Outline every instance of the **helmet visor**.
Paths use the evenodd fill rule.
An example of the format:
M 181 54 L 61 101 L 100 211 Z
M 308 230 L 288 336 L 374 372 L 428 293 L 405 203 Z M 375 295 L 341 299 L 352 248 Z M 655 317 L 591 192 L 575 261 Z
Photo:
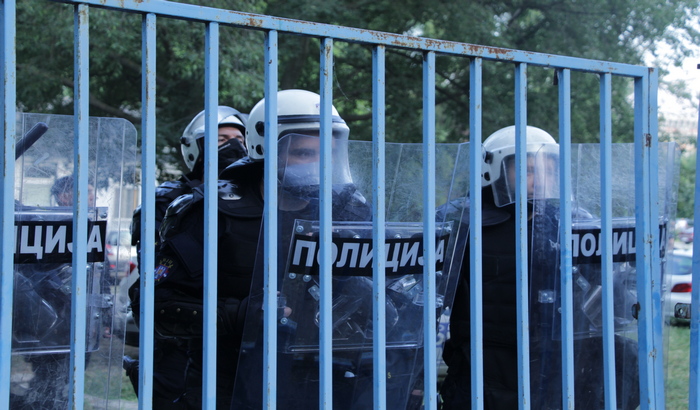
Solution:
M 321 167 L 321 153 L 320 140 L 317 129 L 306 134 L 296 133 L 289 133 L 280 138 L 278 148 L 278 176 L 281 188 L 294 188 L 313 187 L 317 189 L 320 183 Z M 335 132 L 332 141 L 332 185 L 343 185 L 352 183 L 348 164 L 347 139 L 341 136 L 336 137 Z
M 526 167 L 527 173 L 526 187 L 528 201 L 555 199 L 559 199 L 559 160 L 558 153 L 541 146 L 536 152 L 528 150 Z M 516 199 L 516 168 L 514 155 L 505 156 L 501 164 L 500 178 L 493 185 L 495 202 L 497 206 L 503 206 L 514 203 Z

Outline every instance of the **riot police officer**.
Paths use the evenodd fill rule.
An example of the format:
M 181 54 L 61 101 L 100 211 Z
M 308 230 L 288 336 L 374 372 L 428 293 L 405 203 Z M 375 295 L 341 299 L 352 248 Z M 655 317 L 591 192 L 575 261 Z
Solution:
M 190 172 L 175 181 L 167 181 L 156 188 L 156 233 L 164 217 L 168 205 L 179 196 L 190 192 L 202 183 L 204 160 L 205 111 L 201 111 L 191 121 L 185 129 L 180 140 L 182 157 Z M 245 122 L 248 116 L 228 106 L 218 106 L 218 159 L 220 171 L 246 155 L 245 142 Z M 140 245 L 140 219 L 141 211 L 139 206 L 134 212 L 132 223 L 132 243 L 135 247 Z
M 521 401 L 518 392 L 518 352 L 517 335 L 516 272 L 515 153 L 515 126 L 510 126 L 495 132 L 483 142 L 482 190 L 483 357 L 484 409 L 516 409 Z M 557 295 L 548 289 L 558 289 L 556 279 L 559 253 L 557 245 L 559 221 L 558 160 L 559 146 L 548 133 L 536 127 L 527 126 L 527 160 L 528 264 L 530 296 L 530 353 L 531 407 L 541 409 L 561 409 L 561 340 L 557 339 L 556 322 L 560 317 L 552 302 Z M 446 343 L 442 354 L 449 371 L 440 389 L 444 409 L 471 409 L 470 275 L 469 250 L 467 246 L 450 322 L 450 338 Z M 587 330 L 578 334 L 574 342 L 575 390 L 575 408 L 602 408 L 604 401 L 602 355 L 602 341 L 579 306 L 575 304 L 574 327 Z M 618 408 L 633 409 L 639 404 L 639 392 L 637 384 L 636 342 L 620 336 L 615 336 L 617 399 Z M 441 212 L 468 212 L 469 203 L 466 198 L 442 206 Z M 593 218 L 587 212 L 574 206 L 574 218 L 582 219 Z M 600 270 L 588 267 L 589 280 L 600 280 Z
M 205 111 L 201 111 L 191 121 L 185 129 L 180 140 L 182 157 L 190 172 L 184 175 L 178 180 L 165 182 L 156 188 L 156 233 L 159 228 L 169 204 L 180 195 L 187 194 L 202 183 L 204 171 L 203 167 L 205 124 Z M 182 342 L 174 338 L 157 336 L 154 342 L 154 369 L 153 402 L 154 408 L 183 408 L 183 404 L 177 402 L 184 391 L 185 370 L 187 363 L 187 348 Z M 245 142 L 245 121 L 248 116 L 229 106 L 219 106 L 217 111 L 218 133 L 218 155 L 219 171 L 246 155 Z M 124 366 L 135 390 L 138 394 L 138 361 L 125 356 Z M 135 210 L 132 221 L 132 244 L 138 247 L 140 256 L 140 233 L 141 211 L 140 207 Z M 140 282 L 138 280 L 129 291 L 133 311 L 138 323 Z M 158 249 L 159 238 L 156 234 L 156 252 Z
M 230 408 L 240 343 L 256 258 L 259 253 L 260 230 L 263 215 L 264 115 L 264 99 L 251 110 L 246 132 L 247 156 L 227 167 L 220 175 L 218 186 L 218 247 L 217 408 Z M 160 231 L 162 242 L 155 273 L 156 329 L 157 333 L 187 342 L 189 358 L 186 392 L 179 401 L 189 408 L 200 409 L 202 400 L 202 348 L 203 248 L 203 197 L 204 187 L 197 187 L 189 194 L 181 196 L 170 205 Z M 280 148 L 280 180 L 279 203 L 281 208 L 298 215 L 315 215 L 318 209 L 319 173 L 312 168 L 318 166 L 320 117 L 319 107 L 320 95 L 302 90 L 285 90 L 278 93 L 278 109 Z M 344 185 L 335 203 L 343 203 L 333 214 L 359 214 L 366 219 L 370 211 L 363 197 L 350 185 Z M 334 109 L 333 130 L 338 153 L 342 152 L 341 146 L 347 143 L 348 127 Z M 294 220 L 282 218 L 280 224 L 286 226 Z M 245 369 L 258 375 L 259 369 Z

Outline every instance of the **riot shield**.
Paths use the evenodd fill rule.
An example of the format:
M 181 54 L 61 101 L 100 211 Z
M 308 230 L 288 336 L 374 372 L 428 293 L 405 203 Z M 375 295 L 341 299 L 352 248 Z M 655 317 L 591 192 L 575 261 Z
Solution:
M 318 159 L 302 163 L 293 157 L 303 148 L 308 156 L 319 144 L 317 137 L 289 135 L 279 140 L 279 152 L 278 269 L 279 311 L 277 325 L 278 343 L 277 406 L 286 409 L 311 409 L 319 407 L 319 306 L 321 277 L 332 280 L 332 345 L 333 409 L 364 409 L 372 407 L 373 394 L 372 251 L 372 215 L 370 202 L 366 196 L 372 192 L 372 146 L 370 142 L 334 140 L 332 226 L 333 260 L 331 272 L 320 272 L 317 255 L 319 250 Z M 386 144 L 386 151 L 386 256 L 386 359 L 387 407 L 393 409 L 406 409 L 410 403 L 422 403 L 423 341 L 423 202 L 423 157 L 421 144 Z M 264 242 L 261 238 L 243 335 L 232 408 L 239 409 L 261 409 L 263 396 L 262 349 L 263 333 L 262 312 L 263 282 L 261 250 Z M 466 229 L 460 220 L 441 220 L 436 222 L 436 306 L 427 307 L 436 310 L 436 322 L 452 302 L 466 241 Z M 467 144 L 437 145 L 440 160 L 436 172 L 436 199 L 439 204 L 464 197 L 468 191 Z
M 576 408 L 600 409 L 605 407 L 603 365 L 603 287 L 605 283 L 601 266 L 601 221 L 600 146 L 596 144 L 574 144 L 572 148 L 572 279 L 574 344 L 574 395 Z M 561 408 L 561 327 L 562 323 L 559 221 L 559 201 L 551 198 L 529 198 L 533 213 L 528 227 L 532 238 L 530 253 L 530 316 L 531 398 L 533 408 Z M 615 380 L 617 393 L 617 409 L 636 409 L 639 403 L 637 327 L 637 297 L 634 177 L 634 149 L 632 144 L 613 144 L 612 161 L 615 165 L 612 198 L 613 204 L 612 237 L 612 284 L 614 319 Z M 675 217 L 677 185 L 679 168 L 677 147 L 673 144 L 659 144 L 659 209 L 658 234 L 662 276 L 665 269 L 665 258 L 668 241 L 667 229 L 669 221 Z
M 74 120 L 73 116 L 22 113 L 17 116 L 18 140 L 16 146 L 14 285 L 13 306 L 11 408 L 67 409 L 68 397 L 71 338 L 73 219 Z M 117 285 L 133 268 L 129 247 L 109 242 L 114 233 L 127 229 L 136 199 L 135 171 L 136 167 L 136 131 L 132 124 L 122 119 L 90 117 L 89 121 L 88 236 L 82 239 L 87 244 L 86 323 L 86 402 L 95 402 L 106 408 L 119 407 L 118 400 L 107 398 L 120 396 L 125 306 L 115 306 Z

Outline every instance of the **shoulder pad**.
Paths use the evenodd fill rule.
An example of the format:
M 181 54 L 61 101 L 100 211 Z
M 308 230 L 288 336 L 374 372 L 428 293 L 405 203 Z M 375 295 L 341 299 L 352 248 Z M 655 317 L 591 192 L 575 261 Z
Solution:
M 195 203 L 201 201 L 203 197 L 200 192 L 194 190 L 193 192 L 179 196 L 171 202 L 167 209 L 166 213 L 166 217 L 171 216 L 183 214 L 187 212 Z
M 342 209 L 337 216 L 340 220 L 345 220 L 366 221 L 371 219 L 371 209 L 367 202 L 366 198 L 358 191 L 353 189 L 350 191 L 345 191 L 351 195 L 342 195 L 346 197 L 341 200 L 341 204 L 344 204 Z
M 220 201 L 234 201 L 239 200 L 243 197 L 243 193 L 239 186 L 231 181 L 225 180 L 218 180 L 218 196 Z
M 441 222 L 448 220 L 461 220 L 462 224 L 469 224 L 470 201 L 469 197 L 461 197 L 442 205 L 436 209 L 437 220 Z M 500 224 L 510 219 L 511 215 L 507 211 L 487 203 L 482 205 L 482 226 L 492 226 Z
M 469 209 L 470 201 L 468 197 L 461 197 L 448 202 L 436 208 L 436 218 L 438 222 L 454 219 L 458 219 L 460 214 L 466 213 L 468 218 L 469 213 Z
M 264 204 L 261 198 L 254 192 L 255 184 L 239 184 L 226 180 L 219 180 L 218 187 L 218 203 L 219 211 L 224 214 L 229 216 L 247 218 L 256 218 L 262 216 Z
M 194 190 L 192 193 L 181 195 L 171 202 L 167 209 L 162 223 L 160 229 L 160 234 L 161 238 L 167 238 L 179 225 L 180 219 L 190 211 L 196 203 L 201 201 L 203 197 L 200 192 Z
M 167 199 L 169 202 L 184 194 L 190 193 L 192 190 L 192 184 L 183 181 L 177 180 L 179 181 L 169 181 L 165 182 L 157 187 L 155 192 L 156 200 L 163 198 Z M 199 185 L 199 181 L 197 181 L 197 185 Z
M 246 156 L 229 165 L 219 173 L 219 179 L 255 178 L 255 175 L 261 173 L 265 163 L 261 161 L 254 161 L 250 157 Z

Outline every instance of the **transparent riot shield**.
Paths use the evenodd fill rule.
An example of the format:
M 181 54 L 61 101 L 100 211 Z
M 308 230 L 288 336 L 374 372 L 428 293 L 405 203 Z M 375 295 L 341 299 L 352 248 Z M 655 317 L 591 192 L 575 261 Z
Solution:
M 603 361 L 603 299 L 604 273 L 601 268 L 601 217 L 600 148 L 599 144 L 574 144 L 572 148 L 572 273 L 574 348 L 574 395 L 576 408 L 597 409 L 605 408 Z M 530 314 L 531 398 L 533 408 L 562 408 L 561 386 L 561 327 L 562 323 L 559 221 L 559 201 L 550 197 L 542 198 L 536 196 L 529 199 L 533 214 L 528 227 L 532 237 L 530 253 Z M 612 271 L 607 273 L 612 276 L 615 369 L 616 403 L 618 409 L 635 409 L 639 404 L 637 325 L 637 297 L 634 177 L 634 149 L 632 144 L 613 144 L 612 161 L 615 166 L 612 197 L 613 204 L 612 237 Z M 678 173 L 678 150 L 674 144 L 659 144 L 659 209 L 658 234 L 662 276 L 665 269 L 665 257 L 669 239 L 667 233 L 668 224 L 675 216 Z M 541 182 L 546 180 L 533 178 Z
M 337 235 L 333 242 L 336 263 L 332 267 L 334 280 L 333 315 L 333 349 L 341 351 L 362 351 L 371 350 L 373 337 L 372 316 L 372 222 L 337 222 L 332 229 Z M 386 270 L 388 291 L 386 304 L 387 348 L 416 348 L 422 346 L 422 326 L 423 284 L 420 279 L 423 272 L 423 233 L 421 224 L 399 223 L 388 223 L 386 228 L 390 236 L 385 245 L 391 264 Z M 318 329 L 320 314 L 320 268 L 318 263 L 319 239 L 319 224 L 315 221 L 296 220 L 287 264 L 281 290 L 285 306 L 291 309 L 291 313 L 280 320 L 295 328 L 293 335 L 285 340 L 284 349 L 285 353 L 306 352 L 318 352 Z M 436 277 L 438 284 L 437 304 L 440 309 L 443 305 L 446 283 L 442 278 L 445 260 L 451 241 L 451 222 L 437 227 L 436 244 Z
M 14 284 L 13 305 L 11 408 L 66 409 L 68 405 L 71 335 L 73 220 L 74 118 L 70 116 L 22 113 L 17 116 L 18 137 L 16 155 Z M 87 244 L 86 323 L 85 393 L 87 402 L 99 403 L 102 408 L 118 407 L 121 390 L 124 323 L 126 306 L 116 306 L 116 290 L 120 280 L 124 279 L 134 267 L 129 248 L 109 240 L 114 234 L 127 229 L 136 198 L 135 172 L 136 166 L 136 131 L 132 124 L 122 119 L 91 117 L 89 121 L 88 236 L 80 240 Z
M 367 197 L 372 191 L 372 146 L 369 142 L 334 140 L 332 225 L 333 261 L 331 270 L 323 273 L 318 265 L 319 237 L 318 178 L 319 174 L 318 137 L 287 135 L 279 141 L 278 276 L 278 342 L 277 407 L 288 409 L 311 409 L 319 407 L 319 329 L 321 280 L 332 279 L 332 349 L 333 409 L 372 409 L 373 395 L 372 249 L 377 245 L 372 242 L 371 204 Z M 386 224 L 385 228 L 386 270 L 386 360 L 387 406 L 391 409 L 403 409 L 422 402 L 423 378 L 423 309 L 423 162 L 422 146 L 418 144 L 386 144 Z M 242 341 L 232 409 L 261 409 L 263 396 L 262 245 L 261 239 Z M 452 302 L 466 241 L 466 229 L 459 219 L 436 221 L 436 307 L 436 323 Z M 466 196 L 468 180 L 466 143 L 437 146 L 440 159 L 436 173 L 436 197 L 438 204 Z M 306 161 L 294 157 L 302 153 L 315 159 Z

